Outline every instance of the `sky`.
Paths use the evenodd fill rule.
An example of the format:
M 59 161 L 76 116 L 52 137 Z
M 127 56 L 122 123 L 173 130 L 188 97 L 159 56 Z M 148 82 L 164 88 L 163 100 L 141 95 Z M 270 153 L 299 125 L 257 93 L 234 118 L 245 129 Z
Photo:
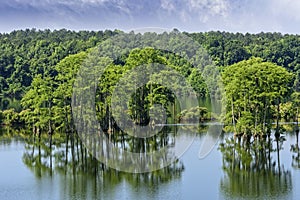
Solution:
M 28 28 L 45 29 L 59 29 L 63 28 L 75 30 L 103 30 L 108 29 L 112 30 L 116 29 L 128 31 L 146 27 L 155 27 L 167 29 L 177 28 L 181 31 L 195 32 L 216 30 L 234 32 L 250 33 L 269 32 L 276 32 L 298 34 L 300 33 L 300 0 L 0 0 L 0 32 L 9 32 L 16 30 Z

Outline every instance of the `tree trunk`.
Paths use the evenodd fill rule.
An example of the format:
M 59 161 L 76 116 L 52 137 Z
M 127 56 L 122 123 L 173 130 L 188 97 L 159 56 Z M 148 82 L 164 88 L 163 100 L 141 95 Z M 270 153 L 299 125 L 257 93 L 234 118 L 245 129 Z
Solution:
M 232 121 L 234 128 L 234 132 L 236 133 L 234 133 L 236 136 L 237 132 L 235 121 L 234 112 L 233 97 L 231 103 L 232 117 Z
M 264 104 L 264 108 L 263 123 L 263 133 L 266 133 L 266 128 L 265 130 L 266 125 L 266 121 L 267 109 L 267 105 L 266 98 Z
M 280 101 L 278 98 L 277 113 L 276 122 L 276 126 L 275 137 L 278 138 L 280 137 L 279 126 L 280 112 Z

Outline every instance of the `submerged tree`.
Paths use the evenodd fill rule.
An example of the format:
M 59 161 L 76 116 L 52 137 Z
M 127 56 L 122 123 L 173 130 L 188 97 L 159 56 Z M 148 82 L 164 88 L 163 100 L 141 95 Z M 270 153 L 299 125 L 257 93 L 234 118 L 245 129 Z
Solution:
M 227 104 L 227 120 L 233 124 L 235 134 L 240 136 L 242 135 L 250 137 L 253 135 L 256 136 L 265 136 L 270 134 L 270 129 L 271 121 L 276 117 L 277 123 L 280 118 L 280 104 L 288 100 L 291 93 L 293 77 L 294 76 L 285 69 L 270 62 L 263 62 L 263 60 L 259 58 L 251 58 L 251 59 L 237 63 L 226 68 L 225 69 L 222 75 L 223 81 L 225 88 Z

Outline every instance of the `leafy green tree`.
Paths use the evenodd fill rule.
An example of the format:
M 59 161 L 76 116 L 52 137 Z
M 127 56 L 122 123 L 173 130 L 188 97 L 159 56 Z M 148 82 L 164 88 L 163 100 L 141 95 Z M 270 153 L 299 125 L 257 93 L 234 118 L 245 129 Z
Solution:
M 54 118 L 56 125 L 56 130 L 59 130 L 67 132 L 71 131 L 72 127 L 72 114 L 71 101 L 73 90 L 74 81 L 75 81 L 77 73 L 83 62 L 86 59 L 87 55 L 85 52 L 82 52 L 77 54 L 68 56 L 61 61 L 55 66 L 55 70 L 57 71 L 57 75 L 54 81 L 57 86 L 53 94 L 54 98 L 53 100 L 54 106 Z
M 47 77 L 41 78 L 43 76 L 39 75 L 34 78 L 30 89 L 24 96 L 21 102 L 23 107 L 30 110 L 30 113 L 22 115 L 25 117 L 24 120 L 33 127 L 34 134 L 41 131 L 47 131 L 51 136 L 53 132 L 54 121 L 53 123 L 53 94 L 55 89 L 52 77 Z
M 226 68 L 222 74 L 226 94 L 228 115 L 227 114 L 227 119 L 231 119 L 231 121 L 234 125 L 235 130 L 235 134 L 242 135 L 260 135 L 262 136 L 267 134 L 266 126 L 270 126 L 271 121 L 275 116 L 278 122 L 279 119 L 280 103 L 285 102 L 291 93 L 293 77 L 293 75 L 283 68 L 269 62 L 263 62 L 263 60 L 259 58 L 251 58 L 251 59 L 237 63 Z M 276 110 L 271 111 L 272 105 Z M 276 115 L 272 115 L 273 111 Z

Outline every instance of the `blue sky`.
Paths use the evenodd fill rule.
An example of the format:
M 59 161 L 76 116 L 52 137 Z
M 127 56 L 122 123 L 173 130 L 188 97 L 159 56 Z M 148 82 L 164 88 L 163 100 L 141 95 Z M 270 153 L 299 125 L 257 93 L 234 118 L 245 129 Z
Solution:
M 158 27 L 170 29 L 176 28 L 182 31 L 194 32 L 216 30 L 235 32 L 248 32 L 255 33 L 263 31 L 266 32 L 278 32 L 300 34 L 300 0 L 0 0 L 0 32 L 8 32 L 18 29 L 32 28 L 43 29 L 47 28 L 52 29 L 58 29 L 62 28 L 78 30 L 96 30 L 111 29 L 130 30 L 143 27 Z

